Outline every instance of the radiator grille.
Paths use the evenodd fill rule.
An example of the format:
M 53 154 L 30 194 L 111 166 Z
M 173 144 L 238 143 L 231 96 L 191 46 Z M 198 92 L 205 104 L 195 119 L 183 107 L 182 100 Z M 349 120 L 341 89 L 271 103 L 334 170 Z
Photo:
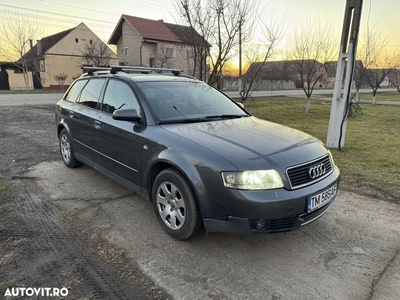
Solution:
M 333 170 L 331 161 L 329 155 L 323 157 L 314 161 L 309 162 L 305 164 L 300 165 L 288 168 L 287 171 L 287 175 L 289 179 L 292 189 L 295 189 L 309 185 L 322 179 L 328 176 Z M 325 174 L 322 176 L 314 179 L 310 178 L 309 169 L 313 166 L 321 164 L 322 162 L 325 167 Z

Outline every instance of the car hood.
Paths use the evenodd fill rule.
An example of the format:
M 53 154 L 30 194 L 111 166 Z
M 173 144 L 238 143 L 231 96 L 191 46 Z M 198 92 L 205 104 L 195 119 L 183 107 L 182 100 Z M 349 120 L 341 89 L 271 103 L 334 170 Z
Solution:
M 170 124 L 161 126 L 167 131 L 199 145 L 199 147 L 204 147 L 228 160 L 240 170 L 251 169 L 271 168 L 280 169 L 284 166 L 296 165 L 303 162 L 312 160 L 327 153 L 325 148 L 318 139 L 294 129 L 253 117 L 244 117 L 239 119 L 221 120 L 207 122 L 183 124 Z

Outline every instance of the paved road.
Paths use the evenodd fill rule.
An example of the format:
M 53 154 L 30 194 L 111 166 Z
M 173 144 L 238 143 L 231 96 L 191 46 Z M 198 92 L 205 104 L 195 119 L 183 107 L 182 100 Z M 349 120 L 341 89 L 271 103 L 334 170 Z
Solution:
M 0 106 L 11 106 L 32 105 L 37 105 L 56 104 L 61 98 L 63 94 L 55 93 L 49 94 L 0 94 Z
M 4 106 L 31 105 L 38 105 L 55 104 L 59 100 L 60 100 L 63 94 L 55 93 L 50 94 L 0 94 L 0 106 Z M 285 90 L 263 91 L 256 91 L 252 93 L 254 97 L 281 96 L 288 96 L 303 97 L 305 93 L 301 90 L 297 89 L 295 90 Z M 328 90 L 316 89 L 312 95 L 328 95 L 333 93 L 333 90 Z M 234 98 L 240 98 L 238 91 L 224 91 L 228 96 Z M 370 92 L 370 89 L 363 89 L 359 91 L 362 93 L 366 93 Z M 385 91 L 396 91 L 396 89 L 385 89 Z M 379 90 L 378 93 L 379 96 Z

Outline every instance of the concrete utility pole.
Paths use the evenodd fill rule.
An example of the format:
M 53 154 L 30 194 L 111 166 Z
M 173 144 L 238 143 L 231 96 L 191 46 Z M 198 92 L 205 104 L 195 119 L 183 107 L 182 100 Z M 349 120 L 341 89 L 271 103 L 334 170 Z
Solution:
M 350 103 L 351 88 L 355 63 L 355 58 L 357 47 L 363 0 L 347 0 L 346 6 L 341 40 L 341 44 L 336 74 L 329 126 L 326 146 L 330 148 L 337 148 L 341 149 L 344 145 L 347 125 L 347 120 Z M 341 95 L 343 80 L 344 84 L 343 95 Z M 343 79 L 344 71 L 346 71 L 344 79 Z
M 242 87 L 242 37 L 241 22 L 239 25 L 239 92 L 242 92 L 243 88 Z

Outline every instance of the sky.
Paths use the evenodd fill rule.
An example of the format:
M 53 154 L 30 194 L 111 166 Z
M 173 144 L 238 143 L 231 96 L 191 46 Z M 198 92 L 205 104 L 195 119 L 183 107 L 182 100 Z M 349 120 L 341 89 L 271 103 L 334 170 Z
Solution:
M 74 27 L 83 22 L 96 34 L 103 40 L 107 41 L 122 14 L 126 14 L 156 20 L 163 19 L 165 22 L 183 24 L 177 14 L 173 4 L 177 0 L 155 0 L 151 1 L 145 0 L 58 0 L 0 0 L 0 19 L 4 16 L 6 11 L 16 11 L 35 16 L 38 22 L 45 27 L 45 36 L 53 34 Z M 286 31 L 288 35 L 292 29 L 311 18 L 319 17 L 322 21 L 331 20 L 334 28 L 340 36 L 342 26 L 346 0 L 257 0 L 261 7 L 267 6 L 266 15 L 273 11 L 275 17 L 279 18 L 281 14 L 287 14 L 288 26 Z M 373 26 L 388 38 L 388 44 L 392 47 L 400 47 L 400 23 L 399 19 L 400 5 L 400 0 L 364 0 L 362 14 L 361 35 L 368 25 Z

